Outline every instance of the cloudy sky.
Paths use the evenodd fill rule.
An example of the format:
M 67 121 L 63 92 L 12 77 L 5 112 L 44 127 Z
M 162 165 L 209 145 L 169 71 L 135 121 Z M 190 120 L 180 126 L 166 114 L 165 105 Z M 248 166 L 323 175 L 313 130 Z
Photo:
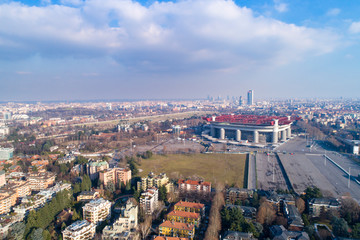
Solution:
M 16 1 L 0 0 L 0 101 L 43 100 L 118 99 L 201 98 L 209 95 L 245 96 L 247 89 L 254 89 L 256 98 L 360 97 L 360 5 L 358 0 L 235 0 L 183 0 L 167 1 L 139 0 L 28 0 Z

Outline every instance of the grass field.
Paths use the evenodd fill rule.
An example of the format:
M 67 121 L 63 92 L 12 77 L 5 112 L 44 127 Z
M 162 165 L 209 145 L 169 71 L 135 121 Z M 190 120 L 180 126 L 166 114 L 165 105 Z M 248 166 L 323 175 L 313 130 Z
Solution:
M 177 179 L 178 178 L 184 178 L 197 176 L 205 179 L 205 181 L 209 181 L 213 184 L 218 182 L 230 185 L 234 184 L 239 187 L 244 187 L 244 181 L 245 169 L 247 154 L 169 154 L 167 155 L 155 155 L 150 159 L 143 159 L 139 168 L 141 172 L 138 174 L 142 177 L 147 175 L 151 171 L 157 174 L 163 172 L 164 172 L 171 178 Z

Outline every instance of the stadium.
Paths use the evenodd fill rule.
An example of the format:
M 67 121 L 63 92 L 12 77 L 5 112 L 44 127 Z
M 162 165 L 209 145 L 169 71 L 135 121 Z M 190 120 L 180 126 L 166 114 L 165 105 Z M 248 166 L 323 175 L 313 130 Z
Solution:
M 246 115 L 223 115 L 219 116 L 205 117 L 203 119 L 208 122 L 202 135 L 209 140 L 216 142 L 226 142 L 231 141 L 232 143 L 245 144 L 249 143 L 256 144 L 277 144 L 278 142 L 285 141 L 291 137 L 291 125 L 295 119 L 293 119 L 289 116 L 286 117 L 274 116 Z

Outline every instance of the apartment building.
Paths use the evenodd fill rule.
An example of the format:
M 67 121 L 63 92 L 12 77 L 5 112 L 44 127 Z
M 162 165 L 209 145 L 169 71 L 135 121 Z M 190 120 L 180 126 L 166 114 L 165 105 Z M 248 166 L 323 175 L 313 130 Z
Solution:
M 0 191 L 0 214 L 6 214 L 10 212 L 12 206 L 16 204 L 16 193 L 14 192 Z
M 173 221 L 178 222 L 191 224 L 197 226 L 200 224 L 200 220 L 201 218 L 200 213 L 193 212 L 179 211 L 174 210 L 170 212 L 169 212 L 166 217 L 168 221 Z
M 190 224 L 177 222 L 171 221 L 166 221 L 159 225 L 159 234 L 163 236 L 180 237 L 184 237 L 188 238 L 192 240 L 194 238 L 195 230 L 195 226 Z
M 6 184 L 6 182 L 5 171 L 1 170 L 0 173 L 0 187 Z
M 313 198 L 308 201 L 309 210 L 309 214 L 314 217 L 319 217 L 321 213 L 324 213 L 331 210 L 339 210 L 340 208 L 340 204 L 338 200 L 334 198 Z
M 189 238 L 175 237 L 159 236 L 154 236 L 153 240 L 189 240 Z
M 100 172 L 105 170 L 109 168 L 109 164 L 105 161 L 92 161 L 86 164 L 86 169 L 87 173 L 89 176 L 91 180 L 95 180 L 95 179 L 99 178 L 99 174 Z
M 85 220 L 80 221 L 80 220 L 75 222 L 66 228 L 62 231 L 63 239 L 64 240 L 78 240 L 93 239 L 95 235 L 96 227 L 96 225 Z
M 180 179 L 179 181 L 178 179 L 178 184 L 180 191 L 191 191 L 201 193 L 210 193 L 211 191 L 211 184 L 210 182 L 191 180 L 186 180 Z
M 51 172 L 41 172 L 37 173 L 32 173 L 27 176 L 27 179 L 29 183 L 29 185 L 32 191 L 40 191 L 48 188 L 49 187 L 53 186 L 55 182 L 56 174 Z
M 140 207 L 144 210 L 145 214 L 150 215 L 151 215 L 158 205 L 158 189 L 154 187 L 148 189 L 143 193 L 141 194 L 140 199 Z
M 138 208 L 137 203 L 135 199 L 131 198 L 126 202 L 126 206 L 122 208 L 121 209 L 121 216 L 115 221 L 113 225 L 109 225 L 104 228 L 102 234 L 102 239 L 105 240 L 110 240 L 117 239 L 115 240 L 131 239 L 135 239 L 136 231 L 133 231 L 137 228 L 138 224 Z
M 83 219 L 87 220 L 88 221 L 97 225 L 104 221 L 105 220 L 111 217 L 111 202 L 102 198 L 94 200 L 93 200 L 86 204 L 83 208 Z
M 169 179 L 166 174 L 167 173 L 161 173 L 158 175 L 157 175 L 152 172 L 151 171 L 147 177 L 144 177 L 140 179 L 142 180 L 137 183 L 137 190 L 140 191 L 144 191 L 149 188 L 154 187 L 159 188 L 164 185 L 166 188 L 168 193 L 173 191 L 173 185 L 170 181 L 169 183 Z
M 90 201 L 96 199 L 100 197 L 100 194 L 98 192 L 88 191 L 82 191 L 77 197 L 77 201 Z
M 202 216 L 205 214 L 205 205 L 201 203 L 197 203 L 184 201 L 178 201 L 174 206 L 174 210 L 177 211 L 193 212 L 198 213 Z
M 109 168 L 99 173 L 99 178 L 101 182 L 102 183 L 103 183 L 105 187 L 110 183 L 112 183 L 116 186 L 117 186 L 122 183 L 125 185 L 131 180 L 131 170 L 126 168 Z

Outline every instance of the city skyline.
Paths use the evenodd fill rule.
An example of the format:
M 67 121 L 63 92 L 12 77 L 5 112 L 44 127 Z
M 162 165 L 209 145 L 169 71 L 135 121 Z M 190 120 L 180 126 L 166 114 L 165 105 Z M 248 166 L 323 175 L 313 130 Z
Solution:
M 319 1 L 315 3 L 308 1 L 265 0 L 259 1 L 192 0 L 182 1 L 140 1 L 88 0 L 8 1 L 2 0 L 0 6 L 0 101 L 46 101 L 120 99 L 197 99 L 220 95 L 245 96 L 247 89 L 253 89 L 257 99 L 282 98 L 355 98 L 360 85 L 358 80 L 359 72 L 356 65 L 359 55 L 360 18 L 356 15 L 360 9 L 356 1 Z

